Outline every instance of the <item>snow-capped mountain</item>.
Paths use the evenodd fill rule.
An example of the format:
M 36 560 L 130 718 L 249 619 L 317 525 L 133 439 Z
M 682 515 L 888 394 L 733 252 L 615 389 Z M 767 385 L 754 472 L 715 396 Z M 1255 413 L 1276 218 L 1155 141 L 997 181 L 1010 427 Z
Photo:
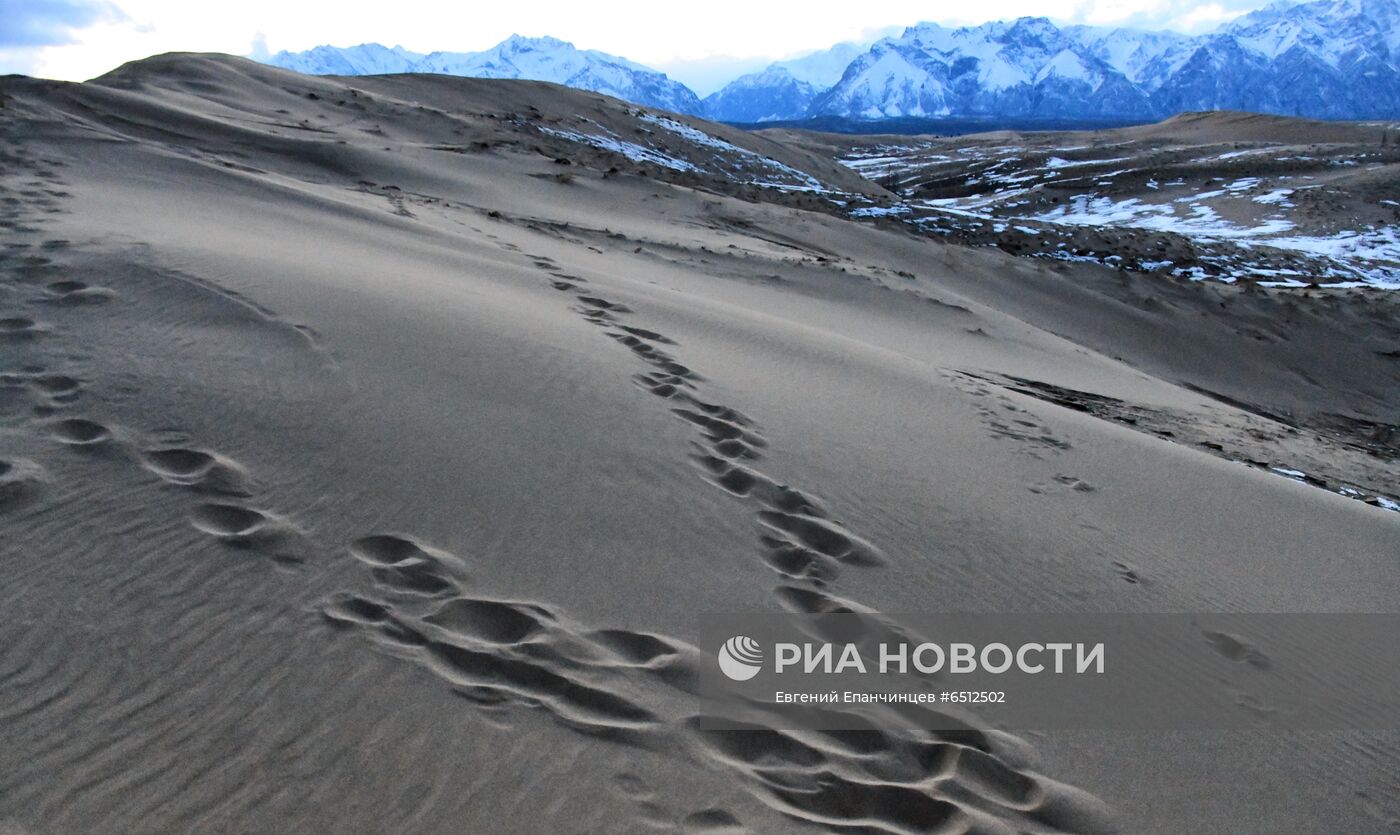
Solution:
M 882 40 L 850 65 L 840 82 L 814 100 L 808 115 L 834 115 L 864 119 L 909 116 L 969 116 L 1071 118 L 1154 119 L 1186 110 L 1236 109 L 1327 118 L 1400 118 L 1400 0 L 1318 0 L 1302 4 L 1276 3 L 1201 36 L 1082 26 L 1060 28 L 1042 17 L 956 29 L 926 23 L 907 29 L 900 37 Z
M 280 52 L 268 59 L 268 63 L 308 75 L 358 75 L 387 74 L 411 72 L 414 65 L 423 58 L 422 54 L 409 51 L 400 46 L 389 48 L 374 42 L 345 48 L 322 45 L 300 53 Z
M 853 42 L 845 42 L 828 49 L 796 59 L 776 62 L 759 72 L 744 75 L 704 99 L 704 115 L 713 119 L 736 122 L 757 122 L 803 118 L 816 98 L 839 81 L 850 62 L 864 51 L 864 47 Z
M 1152 120 L 1194 110 L 1233 109 L 1322 118 L 1400 118 L 1400 0 L 1314 0 L 1305 3 L 1277 2 L 1203 35 L 1083 26 L 1060 27 L 1045 18 L 1026 18 L 957 29 L 924 22 L 867 47 L 846 43 L 740 77 L 701 102 L 689 89 L 659 72 L 605 53 L 583 50 L 553 38 L 512 37 L 486 52 L 421 54 L 371 43 L 345 49 L 324 46 L 300 53 L 278 53 L 269 63 L 307 73 L 343 75 L 402 72 L 432 72 L 481 77 L 538 79 L 591 90 L 649 106 L 726 121 L 753 122 L 823 116 L 869 119 L 909 117 L 979 117 L 1009 119 Z
M 342 49 L 323 45 L 301 53 L 279 52 L 267 63 L 309 74 L 354 75 L 417 72 L 488 78 L 512 78 L 546 81 L 596 92 L 640 104 L 676 112 L 699 113 L 702 105 L 691 90 L 660 72 L 600 51 L 577 49 L 570 43 L 550 37 L 530 38 L 514 35 L 492 48 L 482 52 L 435 52 L 424 55 L 397 48 L 391 49 L 373 43 Z
M 840 82 L 813 102 L 810 114 L 872 119 L 887 117 L 935 117 L 957 115 L 1002 115 L 1092 118 L 1142 110 L 1146 104 L 1144 95 L 1120 73 L 1045 18 L 1023 18 L 1010 22 L 994 22 L 971 28 L 947 29 L 931 22 L 908 28 L 899 39 L 883 39 L 849 65 Z

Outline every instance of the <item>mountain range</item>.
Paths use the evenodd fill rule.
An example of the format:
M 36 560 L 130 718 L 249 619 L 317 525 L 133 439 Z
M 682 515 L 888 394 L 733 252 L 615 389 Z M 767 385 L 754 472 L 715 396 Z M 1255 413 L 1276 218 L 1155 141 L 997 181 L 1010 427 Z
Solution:
M 1310 117 L 1351 119 L 1400 117 L 1400 0 L 1316 0 L 1304 3 L 1278 2 L 1201 35 L 1087 26 L 1059 26 L 1040 16 L 955 29 L 925 22 L 868 46 L 847 43 L 739 77 L 703 100 L 665 74 L 606 53 L 579 49 L 559 39 L 513 37 L 484 52 L 422 54 L 372 43 L 344 49 L 324 45 L 301 53 L 278 52 L 268 63 L 310 74 L 352 75 L 415 72 L 552 81 L 657 108 L 724 121 L 748 123 L 830 116 L 857 119 L 972 117 L 1034 119 L 1156 119 L 1184 111 L 1231 109 Z
M 397 46 L 390 48 L 374 43 L 342 48 L 322 45 L 301 53 L 280 52 L 268 59 L 267 63 L 311 75 L 364 75 L 405 73 L 430 73 L 483 78 L 513 78 L 548 81 L 674 112 L 695 114 L 703 111 L 702 103 L 690 89 L 660 72 L 616 56 L 593 50 L 580 50 L 569 43 L 550 37 L 529 38 L 513 35 L 490 49 L 482 52 L 448 52 L 416 53 Z

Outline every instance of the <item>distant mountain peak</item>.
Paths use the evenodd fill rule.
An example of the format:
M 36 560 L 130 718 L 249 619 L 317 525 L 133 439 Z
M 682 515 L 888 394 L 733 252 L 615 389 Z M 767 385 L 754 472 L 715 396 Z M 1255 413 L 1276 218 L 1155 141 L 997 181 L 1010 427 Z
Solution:
M 559 38 L 515 34 L 486 51 L 417 53 L 372 43 L 341 49 L 323 46 L 299 53 L 280 52 L 268 62 L 305 73 L 343 75 L 412 72 L 543 80 L 594 91 L 657 108 L 741 123 L 832 116 L 856 119 L 959 117 L 1014 119 L 1155 120 L 1183 110 L 1237 109 L 1319 118 L 1400 118 L 1400 0 L 1280 0 L 1198 36 L 1120 27 L 1058 26 L 1042 15 L 955 29 L 926 20 L 867 46 L 847 43 L 745 74 L 700 102 L 689 89 L 659 72 L 613 55 L 579 48 Z
M 692 91 L 658 71 L 594 50 L 578 50 L 572 43 L 549 36 L 530 37 L 514 34 L 489 49 L 479 52 L 436 51 L 425 55 L 371 43 L 345 48 L 319 46 L 301 53 L 280 52 L 267 63 L 309 74 L 358 75 L 421 72 L 471 77 L 512 78 L 546 81 L 592 91 L 660 109 L 697 114 L 702 106 Z

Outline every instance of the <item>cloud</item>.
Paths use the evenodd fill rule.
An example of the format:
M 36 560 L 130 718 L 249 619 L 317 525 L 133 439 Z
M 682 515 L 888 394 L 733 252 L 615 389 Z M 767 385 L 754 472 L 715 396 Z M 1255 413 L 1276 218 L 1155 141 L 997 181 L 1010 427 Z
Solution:
M 1197 35 L 1215 28 L 1263 5 L 1259 0 L 1125 0 L 1083 0 L 1065 20 L 1071 22 L 1154 30 L 1165 29 Z
M 266 33 L 258 31 L 252 39 L 247 57 L 257 61 L 267 61 L 272 55 L 267 43 Z
M 77 31 L 99 23 L 125 21 L 126 15 L 109 0 L 0 0 L 0 48 L 32 48 L 73 43 Z

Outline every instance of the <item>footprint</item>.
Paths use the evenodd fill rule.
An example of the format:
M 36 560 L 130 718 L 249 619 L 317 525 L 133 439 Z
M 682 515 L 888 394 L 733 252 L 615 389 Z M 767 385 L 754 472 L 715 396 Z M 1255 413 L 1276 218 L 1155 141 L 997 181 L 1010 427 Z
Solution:
M 199 504 L 191 513 L 191 521 L 194 526 L 202 531 L 221 538 L 233 540 L 248 540 L 269 527 L 273 521 L 269 515 L 257 510 L 237 505 L 218 503 Z
M 1266 670 L 1271 667 L 1271 661 L 1262 651 L 1241 637 L 1223 632 L 1208 630 L 1202 630 L 1207 643 L 1222 656 L 1237 663 L 1246 663 L 1257 668 Z
M 421 544 L 407 537 L 388 534 L 377 534 L 361 538 L 351 543 L 350 550 L 353 555 L 365 562 L 375 566 L 389 566 L 417 559 L 433 560 L 448 557 L 445 553 Z
M 14 341 L 20 341 L 34 338 L 45 332 L 44 328 L 30 318 L 24 317 L 0 318 L 0 337 Z
M 98 304 L 103 303 L 115 297 L 115 292 L 107 288 L 92 287 L 80 281 L 72 280 L 62 280 L 49 283 L 44 287 L 50 302 L 64 305 Z
M 708 835 L 739 835 L 747 831 L 736 817 L 731 813 L 725 810 L 717 808 L 709 808 L 688 815 L 681 824 L 684 832 Z
M 56 440 L 62 443 L 73 446 L 95 446 L 108 442 L 112 437 L 112 433 L 106 426 L 90 420 L 75 418 L 69 418 L 50 425 L 50 434 Z
M 760 520 L 775 531 L 795 539 L 795 543 L 842 562 L 868 566 L 882 565 L 886 562 L 871 545 L 860 540 L 842 529 L 834 522 L 802 515 L 769 510 L 759 512 Z
M 27 504 L 39 496 L 45 478 L 45 472 L 41 466 L 34 462 L 26 459 L 0 459 L 0 513 L 12 510 Z
M 561 721 L 577 730 L 606 737 L 627 738 L 654 728 L 656 721 L 655 715 L 616 692 L 587 684 L 573 677 L 573 672 L 562 665 L 529 658 L 522 658 L 430 640 L 425 649 L 431 666 L 448 681 L 459 686 L 491 688 L 534 700 Z
M 689 409 L 676 408 L 672 410 L 677 416 L 698 426 L 707 439 L 713 442 L 720 442 L 728 440 L 741 440 L 752 447 L 766 447 L 766 441 L 750 433 L 741 425 L 733 421 L 700 413 Z
M 626 313 L 631 312 L 631 309 L 625 305 L 614 303 L 599 297 L 589 296 L 578 296 L 579 300 L 584 303 L 595 309 L 617 313 Z
M 650 330 L 642 328 L 622 325 L 621 329 L 635 336 L 655 342 L 670 345 L 676 345 L 674 341 L 660 334 Z
M 544 608 L 529 604 L 467 598 L 457 598 L 446 602 L 422 620 L 450 632 L 474 640 L 492 644 L 519 644 L 540 632 L 552 617 Z
M 172 477 L 188 478 L 206 471 L 214 462 L 214 458 L 211 454 L 196 450 L 177 448 L 148 450 L 144 454 L 152 468 L 164 475 Z
M 1067 486 L 1076 491 L 1081 492 L 1093 492 L 1097 489 L 1092 485 L 1076 477 L 1068 475 L 1061 474 L 1055 476 L 1054 480 L 1059 484 Z
M 639 666 L 651 666 L 677 657 L 681 650 L 670 641 L 662 637 L 647 633 L 616 629 L 605 629 L 587 633 L 588 638 L 611 651 L 630 665 Z
M 391 605 L 349 593 L 341 592 L 334 595 L 321 608 L 322 617 L 333 627 L 342 628 L 360 627 L 372 630 L 373 634 L 391 643 L 407 647 L 421 647 L 427 644 L 427 638 L 420 632 L 406 623 L 398 616 Z
M 59 374 L 42 374 L 31 379 L 30 383 L 33 387 L 53 400 L 61 402 L 70 402 L 76 398 L 81 388 L 81 383 L 75 378 Z
M 682 386 L 690 385 L 684 378 L 662 373 L 654 372 L 636 375 L 633 379 L 636 384 L 653 394 L 663 398 L 670 398 L 676 395 Z
M 247 496 L 252 494 L 252 479 L 240 465 L 217 453 L 187 448 L 160 448 L 146 450 L 143 454 L 146 467 L 167 481 L 209 492 L 240 496 Z
M 790 579 L 801 579 L 810 580 L 820 585 L 828 583 L 836 578 L 838 571 L 833 559 L 828 556 L 777 537 L 763 536 L 761 539 L 767 551 L 765 559 L 768 565 L 781 575 Z
M 727 439 L 715 443 L 712 448 L 717 454 L 730 459 L 756 459 L 760 457 L 759 453 L 741 439 Z
M 206 503 L 195 506 L 190 515 L 191 524 L 197 529 L 213 536 L 225 544 L 235 548 L 258 550 L 276 562 L 287 567 L 297 566 L 305 562 L 305 551 L 303 537 L 290 523 L 267 512 L 230 503 Z
M 353 594 L 341 593 L 332 597 L 330 601 L 322 607 L 322 615 L 334 625 L 347 626 L 353 625 L 362 626 L 379 624 L 388 620 L 391 610 L 389 606 Z
M 462 562 L 454 556 L 399 535 L 380 534 L 364 537 L 351 543 L 349 550 L 356 558 L 373 567 L 372 576 L 383 585 L 406 594 L 434 596 L 456 590 L 457 586 L 452 575 L 462 573 Z
M 1136 568 L 1125 562 L 1115 560 L 1112 563 L 1122 579 L 1129 584 L 1142 584 L 1144 580 Z

